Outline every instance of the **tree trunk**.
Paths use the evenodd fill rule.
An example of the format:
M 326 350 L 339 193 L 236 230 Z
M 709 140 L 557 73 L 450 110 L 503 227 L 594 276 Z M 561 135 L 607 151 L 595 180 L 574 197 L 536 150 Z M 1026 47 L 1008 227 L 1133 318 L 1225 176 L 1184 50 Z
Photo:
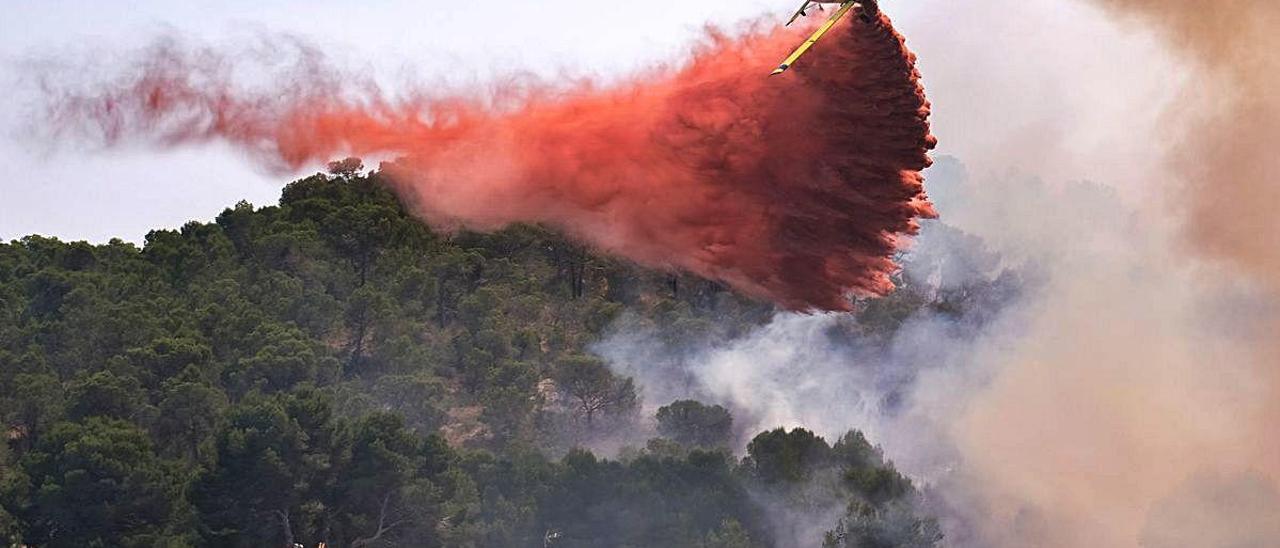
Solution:
M 437 280 L 436 297 L 436 312 L 438 325 L 442 330 L 446 325 L 446 296 L 448 278 L 445 276 L 438 276 Z
M 284 511 L 277 510 L 276 513 L 281 525 L 283 532 L 283 548 L 295 548 L 295 542 L 288 510 Z
M 348 373 L 352 372 L 362 357 L 364 346 L 364 341 L 367 334 L 368 322 L 363 312 L 358 319 L 358 323 L 354 340 L 352 342 L 352 353 L 348 361 L 347 370 Z
M 584 293 L 585 259 L 581 254 L 577 254 L 572 261 L 570 265 L 571 273 L 571 291 L 573 299 L 577 299 L 582 297 Z
M 387 522 L 389 501 L 392 495 L 389 493 L 384 497 L 380 506 L 377 529 L 372 535 L 354 540 L 351 545 L 352 548 L 358 548 L 370 545 L 378 540 L 385 534 L 402 523 L 402 519 L 389 523 Z

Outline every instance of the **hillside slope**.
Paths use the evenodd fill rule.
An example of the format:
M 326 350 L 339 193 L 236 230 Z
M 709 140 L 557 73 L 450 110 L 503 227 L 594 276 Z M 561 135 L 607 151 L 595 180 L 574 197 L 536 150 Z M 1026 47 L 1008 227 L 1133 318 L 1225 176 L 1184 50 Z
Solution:
M 754 438 L 742 459 L 732 456 L 732 419 L 724 408 L 689 401 L 665 407 L 657 415 L 658 438 L 623 451 L 618 460 L 602 460 L 582 448 L 608 433 L 637 430 L 644 394 L 586 350 L 621 315 L 659 328 L 673 343 L 722 340 L 767 321 L 773 306 L 737 296 L 716 283 L 605 258 L 538 227 L 517 226 L 492 234 L 439 234 L 408 216 L 377 175 L 342 170 L 297 181 L 285 187 L 279 205 L 259 208 L 241 202 L 209 222 L 150 232 L 143 247 L 119 241 L 97 246 L 33 236 L 0 246 L 0 413 L 9 434 L 0 459 L 0 531 L 10 542 L 54 546 L 293 546 L 745 546 L 785 545 L 779 524 L 801 514 L 826 520 L 800 534 L 836 547 L 879 538 L 879 545 L 932 545 L 938 528 L 914 512 L 915 490 L 860 434 L 851 433 L 832 445 L 804 430 L 765 432 Z

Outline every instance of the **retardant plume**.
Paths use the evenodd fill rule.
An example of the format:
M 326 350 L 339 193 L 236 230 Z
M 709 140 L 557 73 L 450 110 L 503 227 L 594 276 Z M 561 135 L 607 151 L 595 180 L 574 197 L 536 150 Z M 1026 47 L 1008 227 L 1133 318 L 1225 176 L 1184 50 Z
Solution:
M 910 52 L 886 16 L 870 24 L 846 20 L 787 75 L 770 78 L 767 72 L 801 40 L 803 30 L 755 29 L 734 37 L 713 31 L 680 69 L 655 69 L 605 88 L 585 82 L 558 88 L 516 80 L 498 87 L 495 96 L 422 94 L 395 100 L 368 88 L 356 91 L 338 83 L 343 79 L 306 54 L 286 84 L 255 93 L 230 82 L 236 64 L 211 51 L 189 52 L 170 43 L 150 49 L 134 73 L 112 84 L 78 91 L 47 84 L 56 132 L 89 137 L 109 145 L 141 141 L 168 146 L 213 140 L 228 141 L 271 167 L 296 168 L 347 154 L 388 154 L 398 158 L 382 167 L 404 199 L 427 221 L 439 227 L 490 230 L 515 222 L 545 223 L 591 245 L 651 267 L 684 269 L 791 309 L 847 310 L 850 295 L 884 294 L 892 289 L 893 256 L 905 236 L 917 232 L 916 218 L 934 216 L 919 175 L 935 142 L 926 123 L 929 111 Z

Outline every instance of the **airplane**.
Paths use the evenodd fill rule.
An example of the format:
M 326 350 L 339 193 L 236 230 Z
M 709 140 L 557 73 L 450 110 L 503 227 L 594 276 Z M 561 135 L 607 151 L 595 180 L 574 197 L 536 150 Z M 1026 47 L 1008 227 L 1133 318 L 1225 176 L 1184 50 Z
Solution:
M 847 0 L 842 2 L 833 15 L 826 20 L 818 29 L 774 70 L 771 75 L 781 74 L 789 68 L 802 56 L 846 14 L 855 7 L 859 7 L 858 16 L 864 23 L 871 23 L 874 16 L 879 13 L 878 0 Z M 787 22 L 788 26 L 800 17 L 807 16 L 807 10 L 813 5 L 822 10 L 822 4 L 837 2 L 814 0 L 803 0 L 802 5 Z

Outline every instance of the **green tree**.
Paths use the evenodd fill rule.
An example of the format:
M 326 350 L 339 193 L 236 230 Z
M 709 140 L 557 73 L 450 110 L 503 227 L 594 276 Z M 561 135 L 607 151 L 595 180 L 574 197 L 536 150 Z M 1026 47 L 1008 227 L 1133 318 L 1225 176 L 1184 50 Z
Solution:
M 426 546 L 440 544 L 435 535 L 435 526 L 441 518 L 439 490 L 431 480 L 432 476 L 448 466 L 449 452 L 440 448 L 436 442 L 413 434 L 396 414 L 376 413 L 359 420 L 351 429 L 349 456 L 338 467 L 334 495 L 330 505 L 336 509 L 334 529 L 337 533 L 329 539 L 337 545 L 366 546 L 392 544 Z
M 362 160 L 357 157 L 348 157 L 341 160 L 328 162 L 327 167 L 327 171 L 331 174 L 340 177 L 349 178 L 353 177 L 364 168 Z
M 255 329 L 242 344 L 250 348 L 256 348 L 256 353 L 238 361 L 231 369 L 229 380 L 235 394 L 242 394 L 254 389 L 266 391 L 285 391 L 304 383 L 316 383 L 335 377 L 339 368 L 337 358 L 325 355 L 317 346 L 317 342 L 295 326 L 270 323 L 263 323 Z
M 860 503 L 851 503 L 849 509 L 834 529 L 824 534 L 823 548 L 933 548 L 943 540 L 944 536 L 936 520 L 932 518 L 921 516 L 908 501 L 899 501 L 885 506 L 877 507 Z
M 309 496 L 308 478 L 314 467 L 324 463 L 308 457 L 315 454 L 299 418 L 286 411 L 286 397 L 254 395 L 229 410 L 226 424 L 218 435 L 215 445 L 217 467 L 207 471 L 196 481 L 192 498 L 201 515 L 202 535 L 209 544 L 225 546 L 269 546 L 291 545 L 296 537 L 300 509 Z
M 717 529 L 709 533 L 697 544 L 697 548 L 749 548 L 760 545 L 750 537 L 747 531 L 737 520 L 730 518 L 723 521 Z
M 164 455 L 179 458 L 188 463 L 202 462 L 204 454 L 202 447 L 212 440 L 227 403 L 226 395 L 217 388 L 197 379 L 175 379 L 165 383 L 160 392 L 160 400 L 153 433 Z
M 833 458 L 842 468 L 843 483 L 863 500 L 877 507 L 905 497 L 913 493 L 914 489 L 910 480 L 898 472 L 893 465 L 884 458 L 881 450 L 871 444 L 860 431 L 849 431 L 832 448 Z
M 73 547 L 117 545 L 132 546 L 152 546 L 181 544 L 186 532 L 181 530 L 181 522 L 173 520 L 182 506 L 178 484 L 153 450 L 145 432 L 126 422 L 114 419 L 94 417 L 83 423 L 59 423 L 22 460 L 23 471 L 31 480 L 31 503 L 22 514 L 29 528 L 24 541 L 30 544 Z
M 8 444 L 0 443 L 0 543 L 11 546 L 19 546 L 22 539 L 22 522 L 14 513 L 29 505 L 29 481 L 22 472 L 10 451 Z
M 810 478 L 815 470 L 828 465 L 832 458 L 831 448 L 822 438 L 803 428 L 796 428 L 789 431 L 780 428 L 757 435 L 748 445 L 747 455 L 743 460 L 743 467 L 749 475 L 766 485 L 785 483 L 796 483 Z
M 658 408 L 656 415 L 660 434 L 684 445 L 692 447 L 728 447 L 732 430 L 732 417 L 728 410 L 719 405 L 708 406 L 693 400 L 678 400 L 669 405 Z
M 73 420 L 96 416 L 109 417 L 128 420 L 138 420 L 148 407 L 146 394 L 136 379 L 117 375 L 109 371 L 100 371 L 90 374 L 81 374 L 70 382 L 67 395 L 69 400 L 68 413 Z
M 0 397 L 0 409 L 3 413 L 8 436 L 20 451 L 39 442 L 46 430 L 65 416 L 64 389 L 55 376 L 45 373 L 21 373 L 16 375 Z
M 150 389 L 157 388 L 162 382 L 183 372 L 190 366 L 203 371 L 211 366 L 212 350 L 206 345 L 190 337 L 164 337 L 151 341 L 147 346 L 128 349 L 123 360 L 115 360 L 109 367 L 115 374 L 131 376 L 141 381 Z
M 635 411 L 638 407 L 639 403 L 633 380 L 629 378 L 620 378 L 614 375 L 601 360 L 590 356 L 581 355 L 565 358 L 558 364 L 555 380 L 560 388 L 572 402 L 574 413 L 590 428 L 597 417 L 603 415 L 615 417 L 624 416 Z

